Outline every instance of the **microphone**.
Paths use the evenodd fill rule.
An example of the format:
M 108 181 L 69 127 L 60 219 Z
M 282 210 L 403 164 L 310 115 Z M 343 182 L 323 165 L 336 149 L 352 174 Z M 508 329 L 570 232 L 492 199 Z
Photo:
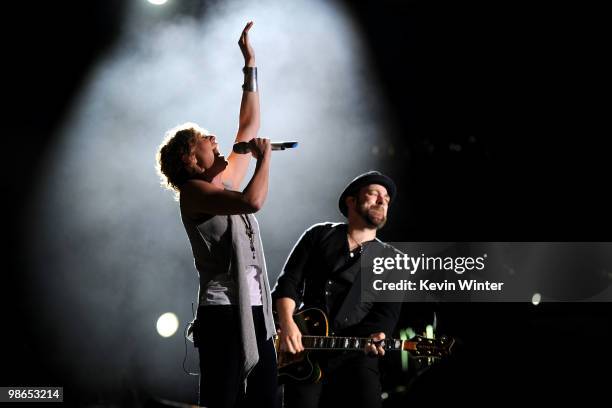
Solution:
M 294 148 L 298 146 L 298 142 L 294 141 L 290 141 L 288 142 L 271 142 L 271 150 L 276 151 L 280 150 L 284 150 L 288 148 Z M 250 146 L 248 142 L 240 142 L 233 145 L 233 152 L 240 154 L 246 154 L 251 151 Z

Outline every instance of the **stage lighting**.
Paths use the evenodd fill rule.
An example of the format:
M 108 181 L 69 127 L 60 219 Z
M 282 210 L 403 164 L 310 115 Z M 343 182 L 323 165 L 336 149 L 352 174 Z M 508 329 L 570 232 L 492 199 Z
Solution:
M 179 324 L 178 317 L 173 313 L 169 312 L 163 314 L 158 318 L 156 326 L 159 335 L 166 338 L 171 336 L 175 334 L 178 328 Z
M 168 1 L 166 0 L 148 0 L 148 2 L 154 5 L 162 5 L 166 3 Z

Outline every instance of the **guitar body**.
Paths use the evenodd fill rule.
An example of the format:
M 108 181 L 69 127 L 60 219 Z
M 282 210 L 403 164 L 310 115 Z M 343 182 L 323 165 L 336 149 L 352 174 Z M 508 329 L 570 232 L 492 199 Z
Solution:
M 327 317 L 321 309 L 309 308 L 296 313 L 293 317 L 302 335 L 302 344 L 305 350 L 297 354 L 280 351 L 280 339 L 277 334 L 274 338 L 274 343 L 277 354 L 278 380 L 280 384 L 291 383 L 315 383 L 320 381 L 323 374 L 316 358 L 332 351 L 363 351 L 365 347 L 372 344 L 372 339 L 368 338 L 329 336 L 329 326 Z M 455 340 L 446 336 L 435 339 L 416 335 L 408 340 L 403 340 L 388 338 L 377 343 L 379 347 L 383 347 L 385 351 L 406 351 L 416 358 L 426 358 L 429 364 L 434 360 L 449 355 Z
M 300 353 L 294 354 L 288 352 L 280 351 L 280 340 L 275 337 L 275 345 L 277 353 L 278 375 L 279 384 L 292 383 L 315 383 L 320 381 L 322 377 L 322 372 L 319 365 L 316 360 L 316 351 L 304 351 Z M 327 318 L 324 312 L 315 308 L 309 308 L 294 314 L 294 320 L 303 335 L 320 336 L 327 336 L 329 331 L 329 326 Z

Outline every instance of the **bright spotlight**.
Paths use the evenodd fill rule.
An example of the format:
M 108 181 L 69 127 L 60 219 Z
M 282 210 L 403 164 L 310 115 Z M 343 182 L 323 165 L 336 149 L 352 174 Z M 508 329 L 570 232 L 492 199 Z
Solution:
M 538 305 L 541 301 L 541 295 L 539 293 L 535 293 L 532 297 L 532 301 L 533 305 Z
M 169 312 L 163 314 L 158 318 L 156 326 L 159 335 L 166 338 L 171 336 L 175 334 L 178 328 L 179 324 L 178 317 L 173 313 Z
M 162 5 L 166 3 L 168 1 L 166 0 L 148 0 L 148 2 L 154 5 Z

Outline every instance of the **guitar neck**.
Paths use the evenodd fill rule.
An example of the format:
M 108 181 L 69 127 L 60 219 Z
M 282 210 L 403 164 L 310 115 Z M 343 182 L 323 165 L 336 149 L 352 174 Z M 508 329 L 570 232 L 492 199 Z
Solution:
M 366 346 L 372 344 L 372 338 L 354 337 L 346 337 L 324 336 L 323 333 L 328 333 L 328 320 L 324 312 L 319 309 L 313 308 L 300 311 L 294 315 L 294 319 L 304 334 L 301 338 L 302 344 L 306 350 L 364 350 Z M 390 338 L 384 340 L 378 344 L 385 350 L 398 350 L 409 351 L 412 356 L 418 358 L 443 357 L 448 355 L 455 341 L 454 339 L 444 336 L 435 339 L 431 339 L 417 335 L 408 340 L 402 340 Z M 280 338 L 275 335 L 275 346 L 277 351 L 280 351 Z M 306 333 L 312 333 L 318 335 L 310 335 Z
M 306 350 L 363 350 L 365 346 L 371 343 L 371 338 L 345 337 L 310 336 L 306 335 L 302 337 L 302 344 Z M 382 347 L 386 350 L 411 350 L 415 349 L 415 343 L 408 340 L 389 339 L 385 339 Z

